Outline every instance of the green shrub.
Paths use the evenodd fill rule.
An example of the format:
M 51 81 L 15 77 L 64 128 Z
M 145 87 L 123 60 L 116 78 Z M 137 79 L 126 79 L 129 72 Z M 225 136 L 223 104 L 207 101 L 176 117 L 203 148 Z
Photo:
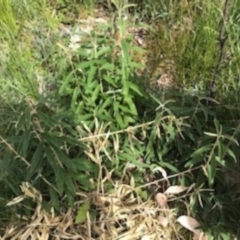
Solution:
M 14 214 L 13 210 L 3 210 L 6 202 L 22 193 L 19 187 L 22 182 L 29 182 L 43 194 L 43 205 L 48 209 L 52 206 L 58 210 L 68 206 L 73 207 L 76 199 L 76 192 L 82 191 L 86 193 L 96 190 L 103 177 L 107 176 L 108 172 L 112 171 L 118 180 L 126 170 L 135 178 L 136 186 L 140 187 L 146 183 L 146 177 L 149 173 L 153 180 L 159 180 L 159 185 L 150 188 L 148 195 L 162 190 L 168 185 L 183 185 L 192 188 L 184 196 L 176 198 L 172 205 L 182 212 L 189 212 L 200 221 L 210 234 L 238 234 L 236 229 L 239 224 L 239 182 L 230 182 L 225 170 L 238 171 L 239 113 L 238 107 L 225 104 L 216 104 L 206 105 L 206 97 L 204 91 L 150 91 L 142 86 L 143 76 L 139 77 L 135 72 L 141 66 L 133 60 L 131 53 L 140 49 L 132 45 L 131 37 L 125 37 L 126 26 L 122 18 L 116 18 L 119 29 L 113 29 L 121 36 L 115 39 L 107 29 L 113 25 L 102 25 L 102 34 L 92 31 L 75 51 L 70 50 L 64 40 L 38 38 L 42 48 L 37 48 L 35 57 L 31 63 L 32 52 L 16 45 L 10 46 L 10 55 L 4 59 L 5 64 L 1 73 L 1 93 L 2 102 L 0 110 L 1 115 L 0 124 L 1 152 L 0 172 L 1 190 L 1 209 L 6 218 Z M 208 43 L 201 39 L 201 35 L 210 38 L 211 47 L 215 42 L 215 32 L 205 28 L 203 32 L 199 27 L 203 26 L 206 20 L 201 16 L 197 21 L 194 34 L 175 42 L 181 51 L 177 59 L 181 80 L 186 78 L 186 68 L 191 62 L 189 80 L 195 80 L 201 66 L 201 78 L 212 76 L 214 53 L 212 46 L 207 52 Z M 39 83 L 35 78 L 35 74 L 33 70 L 35 66 L 44 72 L 43 88 L 45 92 L 39 92 Z M 26 201 L 18 206 L 23 214 L 29 214 L 34 203 Z M 182 20 L 181 15 L 177 17 L 172 5 L 168 17 L 174 26 L 176 18 Z M 169 179 L 163 180 L 162 175 L 155 172 L 158 166 L 164 169 Z M 118 17 L 123 9 L 115 3 Z M 232 42 L 236 37 L 236 31 L 231 33 Z M 210 20 L 211 29 L 215 28 L 215 22 Z M 212 12 L 216 14 L 216 8 L 210 8 L 208 13 Z M 201 64 L 195 57 L 201 54 Z M 200 49 L 196 47 L 199 42 L 203 41 Z M 231 71 L 236 71 L 238 66 L 234 65 Z M 136 166 L 133 171 L 129 164 Z M 112 188 L 106 183 L 104 188 Z M 171 41 L 167 49 L 173 46 Z M 196 52 L 188 51 L 189 47 Z M 164 40 L 165 44 L 170 38 Z

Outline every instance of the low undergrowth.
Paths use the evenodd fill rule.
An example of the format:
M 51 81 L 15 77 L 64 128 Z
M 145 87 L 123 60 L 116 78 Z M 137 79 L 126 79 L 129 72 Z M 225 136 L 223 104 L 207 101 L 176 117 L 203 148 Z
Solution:
M 65 9 L 63 0 L 52 5 L 28 0 L 17 9 L 8 1 L 1 1 L 0 5 L 5 4 L 0 27 L 3 32 L 0 43 L 2 48 L 0 81 L 1 87 L 0 128 L 1 150 L 0 170 L 1 192 L 0 204 L 3 233 L 9 223 L 19 226 L 31 216 L 40 216 L 40 209 L 46 214 L 61 214 L 69 209 L 69 219 L 76 219 L 75 224 L 88 231 L 83 233 L 90 239 L 124 239 L 119 236 L 139 240 L 139 234 L 128 236 L 132 224 L 140 225 L 138 215 L 146 206 L 158 208 L 157 215 L 148 216 L 154 223 L 159 214 L 169 218 L 166 226 L 158 219 L 163 237 L 188 239 L 187 231 L 181 230 L 178 224 L 172 224 L 181 215 L 191 216 L 200 223 L 207 239 L 232 239 L 238 235 L 239 217 L 239 136 L 238 76 L 237 13 L 235 9 L 237 1 L 221 3 L 217 1 L 171 3 L 150 6 L 151 1 L 146 1 L 146 9 L 139 3 L 135 5 L 111 1 L 101 5 L 106 13 L 105 17 L 85 18 L 85 26 L 79 19 L 75 21 L 73 16 L 91 14 L 97 5 L 92 4 L 86 9 L 86 2 L 69 4 Z M 111 198 L 116 198 L 114 207 L 124 205 L 124 211 L 134 205 L 134 209 L 121 223 L 125 228 L 120 231 L 116 224 L 121 217 L 114 219 L 115 211 L 110 207 L 107 211 L 116 222 L 114 230 L 105 222 L 104 232 L 96 230 L 105 216 L 105 203 L 112 205 Z M 150 29 L 146 38 L 146 45 L 136 44 L 134 33 L 129 32 L 130 27 L 139 28 L 144 25 Z M 146 85 L 155 76 L 172 75 L 173 84 L 170 88 Z M 171 185 L 187 191 L 183 194 L 179 192 L 167 197 L 167 207 L 154 198 L 160 193 L 165 195 Z M 222 31 L 221 20 L 225 21 L 224 32 L 229 37 L 222 46 L 218 34 Z M 234 55 L 229 61 L 228 56 L 232 51 Z M 71 12 L 70 6 L 78 6 Z M 224 6 L 229 12 L 224 14 Z M 161 239 L 154 235 L 151 239 Z M 185 21 L 191 25 L 186 28 Z M 65 22 L 73 24 L 70 28 Z M 142 55 L 143 61 L 137 61 Z M 27 11 L 24 16 L 19 13 Z M 163 66 L 170 62 L 171 66 Z

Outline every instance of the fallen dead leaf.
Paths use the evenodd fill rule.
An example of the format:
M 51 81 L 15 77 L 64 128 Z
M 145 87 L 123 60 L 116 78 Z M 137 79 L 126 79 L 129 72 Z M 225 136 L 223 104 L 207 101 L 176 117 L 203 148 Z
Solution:
M 183 186 L 179 186 L 175 185 L 177 186 L 171 186 L 163 193 L 168 194 L 178 194 L 183 192 L 187 190 L 188 188 Z
M 167 208 L 168 207 L 167 202 L 167 198 L 165 194 L 161 193 L 157 193 L 155 197 L 158 204 L 161 208 Z
M 199 240 L 200 238 L 203 234 L 202 230 L 198 229 L 195 228 L 198 228 L 200 226 L 199 222 L 195 219 L 191 217 L 187 216 L 181 216 L 177 219 L 177 223 L 178 222 L 184 227 L 194 233 Z
M 166 170 L 161 167 L 157 167 L 153 169 L 153 171 L 154 173 L 158 171 L 161 172 L 164 179 L 167 179 L 167 174 Z
M 159 216 L 158 219 L 159 223 L 164 227 L 166 227 L 167 226 L 169 221 L 168 220 L 166 217 Z

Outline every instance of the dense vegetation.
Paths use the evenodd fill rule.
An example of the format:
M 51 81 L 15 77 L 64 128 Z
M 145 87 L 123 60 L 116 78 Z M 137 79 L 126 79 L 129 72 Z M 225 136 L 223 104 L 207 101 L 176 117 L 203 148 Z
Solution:
M 141 189 L 140 195 L 144 202 L 158 192 L 162 192 L 169 186 L 184 186 L 190 189 L 183 195 L 177 195 L 169 205 L 176 210 L 177 215 L 189 214 L 198 220 L 210 239 L 232 239 L 240 234 L 237 229 L 240 223 L 239 153 L 240 126 L 239 117 L 240 69 L 239 16 L 240 2 L 236 0 L 182 1 L 155 1 L 151 0 L 137 1 L 66 1 L 62 0 L 50 1 L 27 0 L 23 1 L 0 0 L 0 27 L 1 31 L 0 76 L 1 91 L 0 122 L 1 155 L 0 166 L 0 223 L 3 228 L 10 223 L 17 224 L 22 221 L 18 214 L 22 216 L 32 216 L 38 200 L 48 212 L 52 207 L 59 213 L 70 208 L 74 209 L 78 201 L 82 202 L 93 192 L 103 193 L 112 191 L 115 182 L 120 181 L 128 185 L 132 180 L 136 188 Z M 81 20 L 91 16 L 94 20 L 101 10 L 105 15 L 101 18 L 108 21 L 100 21 L 89 30 L 91 23 L 84 24 Z M 137 44 L 134 40 L 135 33 L 129 33 L 130 27 L 143 32 L 144 44 Z M 26 192 L 33 188 L 40 192 L 31 198 Z M 13 199 L 17 203 L 6 208 L 6 204 Z M 170 86 L 162 81 L 167 76 L 170 80 Z M 78 32 L 78 26 L 86 30 Z M 23 191 L 26 197 L 21 197 Z

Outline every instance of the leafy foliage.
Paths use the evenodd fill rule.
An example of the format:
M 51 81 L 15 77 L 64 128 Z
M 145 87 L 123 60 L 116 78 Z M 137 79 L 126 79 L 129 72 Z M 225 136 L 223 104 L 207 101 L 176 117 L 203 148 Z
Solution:
M 68 46 L 69 38 L 60 39 L 55 32 L 47 39 L 39 37 L 36 42 L 29 41 L 36 49 L 34 53 L 23 44 L 18 46 L 11 36 L 16 36 L 20 42 L 13 11 L 1 17 L 6 25 L 1 24 L 1 28 L 7 30 L 1 40 L 8 42 L 8 54 L 4 55 L 1 69 L 1 96 L 2 100 L 0 126 L 1 151 L 0 172 L 2 210 L 8 200 L 21 194 L 19 186 L 23 182 L 29 182 L 43 193 L 45 208 L 53 207 L 57 210 L 68 206 L 73 207 L 77 198 L 76 193 L 81 190 L 86 193 L 94 191 L 99 187 L 99 182 L 105 182 L 104 188 L 110 188 L 103 179 L 108 176 L 108 172 L 113 171 L 116 179 L 120 179 L 125 171 L 134 177 L 135 185 L 140 188 L 147 182 L 146 178 L 149 174 L 159 184 L 147 193 L 143 190 L 145 200 L 152 192 L 169 186 L 180 185 L 193 189 L 173 203 L 182 212 L 190 212 L 213 237 L 218 231 L 220 236 L 238 235 L 237 228 L 239 224 L 239 179 L 233 177 L 234 173 L 239 173 L 239 110 L 237 102 L 238 96 L 234 96 L 228 91 L 232 86 L 236 94 L 239 90 L 235 77 L 231 80 L 234 73 L 238 74 L 237 60 L 238 54 L 228 63 L 223 61 L 221 65 L 222 69 L 218 74 L 219 78 L 216 100 L 210 99 L 204 87 L 211 82 L 216 65 L 215 58 L 220 54 L 221 49 L 216 50 L 218 30 L 219 8 L 217 1 L 202 3 L 207 11 L 202 11 L 198 2 L 190 4 L 186 17 L 184 13 L 188 5 L 172 2 L 167 4 L 159 3 L 151 5 L 150 1 L 146 1 L 147 6 L 144 10 L 139 2 L 135 9 L 142 19 L 154 7 L 151 18 L 154 27 L 161 25 L 155 33 L 156 48 L 163 46 L 169 57 L 173 57 L 176 63 L 176 75 L 185 87 L 177 90 L 171 89 L 167 91 L 146 89 L 143 85 L 145 75 L 139 76 L 136 70 L 142 66 L 134 60 L 134 53 L 142 50 L 131 43 L 133 38 L 127 34 L 128 24 L 122 18 L 123 10 L 129 8 L 129 13 L 133 10 L 132 5 L 123 6 L 113 1 L 116 11 L 111 23 L 101 25 L 102 33 L 91 30 L 73 51 Z M 233 7 L 238 3 L 233 1 L 232 14 L 226 26 L 230 39 L 224 51 L 237 51 L 238 30 L 235 24 L 238 18 L 238 13 Z M 85 221 L 86 213 L 92 206 L 87 202 L 78 213 L 75 221 L 80 222 Z M 34 207 L 33 203 L 27 201 L 19 206 L 24 214 L 29 213 L 29 208 Z M 193 21 L 189 29 L 181 29 L 185 19 Z M 56 31 L 57 19 L 53 18 L 44 29 L 50 26 Z M 223 83 L 228 71 L 225 67 L 229 67 L 230 71 L 227 82 Z M 162 13 L 157 14 L 158 4 L 161 4 Z M 176 32 L 166 31 L 170 27 L 176 27 Z M 197 92 L 189 87 L 197 83 Z M 43 85 L 44 92 L 39 90 L 39 85 Z M 156 173 L 155 169 L 160 169 L 161 174 Z M 13 213 L 9 210 L 9 219 Z M 40 74 L 44 80 L 39 81 Z M 180 19 L 180 26 L 176 25 Z M 38 73 L 34 72 L 36 66 Z

